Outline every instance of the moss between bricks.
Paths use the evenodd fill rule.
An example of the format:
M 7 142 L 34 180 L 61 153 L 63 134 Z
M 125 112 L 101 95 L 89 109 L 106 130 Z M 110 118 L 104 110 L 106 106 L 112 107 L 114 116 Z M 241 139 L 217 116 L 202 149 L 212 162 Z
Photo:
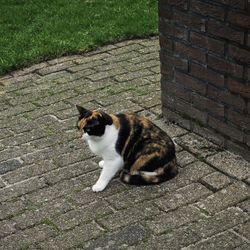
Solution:
M 47 218 L 43 218 L 45 219 L 42 219 L 36 224 L 41 225 L 46 225 L 53 229 L 57 231 L 60 231 L 57 225 L 51 220 Z

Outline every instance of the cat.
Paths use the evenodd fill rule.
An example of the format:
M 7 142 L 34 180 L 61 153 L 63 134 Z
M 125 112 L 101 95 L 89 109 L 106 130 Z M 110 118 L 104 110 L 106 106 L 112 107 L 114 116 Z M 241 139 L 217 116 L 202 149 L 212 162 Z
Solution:
M 169 136 L 162 130 L 145 117 L 132 113 L 108 114 L 102 111 L 97 110 L 91 111 L 77 105 L 76 106 L 80 114 L 77 123 L 77 128 L 79 129 L 82 139 L 86 141 L 91 151 L 103 159 L 98 163 L 102 170 L 99 178 L 92 188 L 93 192 L 98 192 L 104 190 L 113 177 L 121 170 L 120 178 L 123 182 L 128 184 L 141 185 L 157 184 L 170 179 L 176 176 L 178 172 L 175 151 L 175 145 Z

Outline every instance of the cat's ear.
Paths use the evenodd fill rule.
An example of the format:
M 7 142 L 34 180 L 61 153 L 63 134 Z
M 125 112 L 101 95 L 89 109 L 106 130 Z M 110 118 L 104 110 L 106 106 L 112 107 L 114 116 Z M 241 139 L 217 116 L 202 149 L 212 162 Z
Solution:
M 78 105 L 76 105 L 77 110 L 79 111 L 80 117 L 86 117 L 92 114 L 92 112 L 91 111 L 84 108 Z
M 106 113 L 102 111 L 100 112 L 102 116 L 105 121 L 106 124 L 111 125 L 112 125 L 113 121 L 111 116 Z

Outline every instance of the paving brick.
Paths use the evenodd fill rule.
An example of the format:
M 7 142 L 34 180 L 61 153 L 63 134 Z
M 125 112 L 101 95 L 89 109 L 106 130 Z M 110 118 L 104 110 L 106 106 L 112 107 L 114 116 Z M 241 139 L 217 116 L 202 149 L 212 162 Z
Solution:
M 207 158 L 207 162 L 208 162 L 215 167 L 221 171 L 227 174 L 240 180 L 247 179 L 250 175 L 250 163 L 238 156 L 230 153 L 226 151 L 225 151 L 214 155 Z
M 7 236 L 15 232 L 16 231 L 15 227 L 15 223 L 14 225 L 13 221 L 9 220 L 3 220 L 5 221 L 0 221 L 0 238 L 6 237 Z
M 2 202 L 0 205 L 0 209 L 1 211 L 0 216 L 0 220 L 1 220 L 13 217 L 13 215 L 17 214 L 26 209 L 26 205 L 25 202 L 19 199 L 19 200 L 7 202 Z
M 42 222 L 40 221 L 48 220 L 51 222 L 55 223 L 54 217 L 58 216 L 63 213 L 65 213 L 72 209 L 72 207 L 67 200 L 63 199 L 56 199 L 52 201 L 47 203 L 46 203 L 39 207 L 34 205 L 31 201 L 28 204 L 28 208 L 26 205 L 26 211 L 23 213 L 19 215 L 13 217 L 13 221 L 15 222 L 15 227 L 23 230 L 24 229 L 28 227 L 30 227 L 36 224 L 40 224 Z
M 19 231 L 16 233 L 7 237 L 6 237 L 0 241 L 1 245 L 2 248 L 3 246 L 3 249 L 24 249 L 26 248 L 33 243 L 45 240 L 49 237 L 57 235 L 58 232 L 55 229 L 51 228 L 47 225 L 39 225 L 35 227 L 27 229 L 23 231 Z
M 128 64 L 123 67 L 129 72 L 130 72 L 146 69 L 148 68 L 149 69 L 156 73 L 159 73 L 160 68 L 159 65 L 159 61 L 157 60 L 152 60 L 148 61 L 144 62 L 146 61 L 144 61 L 140 63 L 134 64 L 129 65 L 131 64 Z M 155 72 L 156 71 L 158 72 Z
M 176 154 L 177 158 L 177 162 L 179 166 L 184 167 L 189 164 L 197 160 L 193 155 L 188 152 L 184 150 L 184 151 L 179 152 Z
M 46 182 L 46 183 L 53 184 L 65 179 L 68 179 L 79 176 L 85 173 L 90 172 L 98 168 L 98 166 L 92 162 L 90 161 L 85 161 L 81 162 L 56 169 L 49 172 L 42 176 L 45 178 Z
M 0 189 L 0 199 L 1 203 L 3 201 L 10 200 L 17 197 L 33 191 L 44 187 L 46 186 L 46 184 L 42 178 L 36 177 L 35 178 L 29 179 L 23 182 L 19 183 Z
M 23 167 L 7 173 L 3 175 L 3 179 L 7 181 L 7 182 L 11 184 L 30 178 L 45 173 L 54 169 L 58 167 L 51 162 L 53 161 L 45 160 L 45 161 L 30 165 L 26 166 L 23 166 Z
M 249 214 L 250 214 L 250 199 L 246 200 L 236 205 L 239 207 L 245 212 Z
M 53 59 L 46 62 L 49 63 L 51 65 L 53 65 L 63 63 L 69 61 L 76 60 L 80 58 L 82 58 L 82 56 L 78 55 L 73 55 L 69 56 L 65 56 L 58 58 Z
M 6 173 L 10 171 L 12 171 L 21 167 L 23 162 L 21 161 L 23 160 L 17 159 L 12 159 L 10 160 L 5 161 L 1 162 L 0 163 L 0 174 L 2 174 Z
M 127 247 L 138 243 L 144 240 L 149 234 L 149 232 L 143 227 L 139 224 L 135 224 L 137 225 L 130 225 L 114 233 L 108 234 L 105 235 L 95 240 L 88 242 L 85 244 L 79 246 L 79 248 L 86 249 L 106 249 L 104 248 L 111 249 L 119 249 Z
M 180 227 L 193 221 L 197 221 L 203 218 L 204 216 L 198 209 L 192 206 L 185 206 L 176 210 L 166 213 L 162 213 L 158 215 L 157 216 L 157 217 L 152 220 L 146 222 L 146 225 L 156 234 L 160 234 L 172 231 L 172 229 Z
M 165 248 L 174 249 L 179 249 L 182 247 L 186 247 L 202 239 L 203 238 L 207 238 L 211 236 L 222 232 L 233 227 L 234 226 L 247 220 L 246 215 L 239 210 L 233 208 L 229 209 L 221 212 L 212 217 L 202 219 L 196 222 L 191 223 L 186 226 L 173 230 L 169 233 L 161 236 L 156 240 L 154 241 L 155 249 L 167 249 Z
M 155 124 L 166 132 L 168 133 L 171 138 L 180 136 L 187 133 L 187 130 L 184 129 L 174 124 L 165 122 L 160 119 L 158 119 L 154 121 Z
M 204 219 L 206 220 L 201 220 L 197 223 L 193 225 L 191 230 L 193 230 L 201 237 L 207 237 L 233 227 L 234 226 L 244 222 L 248 219 L 247 215 L 241 211 L 235 208 L 228 208 L 228 209 L 216 214 L 216 215 L 210 218 Z
M 114 50 L 109 51 L 109 54 L 114 55 L 119 55 L 121 54 L 130 52 L 135 50 L 139 50 L 143 48 L 143 46 L 139 44 L 135 44 L 137 43 L 133 44 L 130 44 L 132 45 L 120 47 Z
M 35 204 L 41 204 L 41 203 L 49 201 L 59 197 L 63 197 L 70 194 L 74 193 L 75 191 L 79 191 L 89 186 L 94 184 L 98 177 L 98 173 L 96 171 L 73 178 L 69 180 L 64 180 L 55 184 L 56 185 L 45 187 L 47 188 L 40 189 L 35 192 L 26 195 L 25 197 L 31 201 Z
M 86 56 L 83 56 L 73 61 L 76 62 L 74 63 L 80 64 L 92 62 L 94 61 L 98 61 L 109 58 L 110 56 L 110 54 L 108 53 L 92 53 L 94 54 L 88 53 L 90 54 L 86 54 Z
M 239 246 L 233 249 L 238 250 L 248 250 L 249 248 L 249 243 L 244 243 Z
M 6 187 L 5 186 L 5 184 L 2 178 L 0 176 L 0 188 Z
M 176 142 L 182 146 L 184 148 L 199 156 L 199 158 L 205 158 L 210 155 L 215 154 L 219 149 L 219 147 L 203 138 L 199 136 L 192 133 L 188 133 L 190 134 L 183 135 L 182 137 L 178 137 L 176 140 Z
M 79 226 L 75 227 L 73 230 L 66 232 L 54 238 L 48 239 L 42 243 L 38 245 L 43 249 L 63 249 L 75 247 L 81 244 L 102 234 L 103 231 L 102 231 L 96 223 L 88 223 L 90 224 L 86 224 Z
M 137 71 L 128 73 L 115 76 L 114 79 L 118 81 L 119 82 L 129 81 L 135 79 L 148 76 L 153 74 L 152 72 L 147 69 L 145 69 L 143 70 Z
M 247 239 L 250 240 L 250 223 L 249 221 L 243 224 L 239 225 L 233 229 L 237 232 L 237 233 L 243 236 Z
M 67 70 L 70 72 L 86 71 L 84 70 L 88 69 L 92 69 L 97 67 L 96 66 L 102 65 L 106 62 L 102 61 L 99 61 L 100 60 L 96 61 L 89 61 L 91 62 L 75 65 L 73 66 L 68 68 Z
M 197 243 L 193 245 L 191 245 L 185 248 L 182 249 L 185 250 L 195 250 L 215 249 L 235 249 L 235 247 L 242 245 L 244 242 L 244 240 L 240 237 L 234 233 L 230 231 L 227 231 L 220 234 L 216 235 L 204 240 Z
M 188 185 L 168 194 L 154 201 L 162 210 L 166 211 L 173 210 L 179 207 L 187 204 L 192 203 L 198 200 L 211 194 L 212 192 L 209 190 L 204 186 L 198 183 L 195 183 Z
M 249 192 L 246 187 L 249 182 L 248 166 L 244 160 L 228 155 L 212 143 L 174 124 L 164 122 L 162 116 L 161 97 L 160 92 L 159 43 L 158 36 L 147 39 L 139 39 L 106 46 L 82 55 L 66 56 L 26 68 L 0 78 L 2 84 L 0 92 L 0 212 L 1 236 L 0 243 L 1 249 L 99 249 L 103 248 L 116 249 L 150 249 L 212 248 L 221 249 L 225 248 L 248 249 L 245 242 L 248 236 Z M 98 178 L 101 172 L 97 164 L 100 159 L 94 156 L 78 137 L 75 124 L 78 115 L 75 103 L 90 109 L 100 108 L 111 113 L 126 111 L 133 111 L 147 116 L 174 139 L 180 167 L 176 177 L 159 185 L 137 187 L 123 184 L 117 176 L 110 183 L 104 192 L 94 193 L 91 188 Z M 244 98 L 239 96 L 235 102 L 234 93 L 224 92 L 217 96 L 219 89 L 204 85 L 197 78 L 194 82 L 188 73 L 188 58 L 203 62 L 208 59 L 209 69 L 218 72 L 215 76 L 199 74 L 200 65 L 192 64 L 191 71 L 198 77 L 221 86 L 224 74 L 234 77 L 242 76 L 243 67 L 232 63 L 227 63 L 218 57 L 224 53 L 224 42 L 197 33 L 192 30 L 204 31 L 205 20 L 196 15 L 193 19 L 187 12 L 188 0 L 163 1 L 167 6 L 162 15 L 169 20 L 175 17 L 177 26 L 173 28 L 167 25 L 170 36 L 177 37 L 180 41 L 176 41 L 176 51 L 186 58 L 161 54 L 176 66 L 176 79 L 183 89 L 193 87 L 200 93 L 209 95 L 212 101 L 219 98 L 224 106 L 232 105 L 242 113 L 245 106 Z M 247 59 L 240 49 L 236 50 L 234 45 L 229 44 L 229 52 L 232 57 L 244 63 Z M 203 10 L 207 3 L 198 3 L 203 14 L 209 16 L 213 14 L 220 19 L 221 14 L 216 6 L 212 10 Z M 248 124 L 230 108 L 228 116 L 237 125 Z M 168 51 L 173 50 L 173 44 L 167 38 L 162 42 Z M 211 32 L 219 36 L 213 28 L 220 24 L 210 20 L 208 25 Z M 233 36 L 227 39 L 236 41 L 242 35 L 242 31 L 234 31 Z M 197 125 L 191 124 L 196 132 L 205 136 L 209 133 L 203 129 L 196 129 Z M 191 27 L 190 40 L 198 46 L 188 46 L 187 31 Z M 218 58 L 210 55 L 204 59 L 204 52 L 217 54 Z M 193 108 L 196 117 L 204 118 L 198 110 Z M 190 91 L 186 96 L 181 92 L 178 98 L 191 97 Z M 213 141 L 221 141 L 217 134 L 213 134 Z M 241 91 L 234 86 L 230 80 L 232 91 Z M 239 20 L 233 20 L 229 14 L 230 22 L 238 24 Z M 170 70 L 163 66 L 162 70 L 167 72 Z M 177 101 L 179 106 L 185 103 Z M 224 5 L 226 1 L 218 1 Z M 230 6 L 229 13 L 234 10 Z
M 93 81 L 96 81 L 104 79 L 109 77 L 116 76 L 120 75 L 126 72 L 126 69 L 122 68 L 115 68 L 117 69 L 113 69 L 109 71 L 100 72 L 89 75 L 88 78 Z
M 58 228 L 62 230 L 67 230 L 76 226 L 90 221 L 95 220 L 106 215 L 114 213 L 113 212 L 113 211 L 108 205 L 108 204 L 101 200 L 98 200 L 92 203 L 86 205 L 88 206 L 81 207 L 78 207 L 72 210 L 57 217 L 54 221 Z
M 136 222 L 150 217 L 153 217 L 159 214 L 160 212 L 158 208 L 154 206 L 149 202 L 146 202 L 139 204 L 126 210 L 120 210 L 113 214 L 109 215 L 108 215 L 103 218 L 98 219 L 97 222 L 99 223 L 109 230 L 115 230 L 119 228 Z
M 209 213 L 212 214 L 231 206 L 233 206 L 249 197 L 250 195 L 250 190 L 248 186 L 242 182 L 238 181 L 237 181 L 228 186 L 221 190 L 211 195 L 197 203 L 198 207 L 199 207 Z
M 44 68 L 40 69 L 37 71 L 38 73 L 39 74 L 43 76 L 43 75 L 47 75 L 47 74 L 60 71 L 64 70 L 68 68 L 74 64 L 72 61 L 65 61 L 67 62 L 63 62 L 59 64 L 55 64 L 51 66 Z
M 211 189 L 215 191 L 219 191 L 218 190 L 223 188 L 227 186 L 232 183 L 233 180 L 227 176 L 219 172 L 215 172 L 201 179 L 202 183 L 209 187 Z
M 117 62 L 126 61 L 131 62 L 133 60 L 134 62 L 134 60 L 138 62 L 142 60 L 138 60 L 138 57 L 139 55 L 140 57 L 140 53 L 135 51 L 130 51 L 132 52 L 122 54 L 120 55 L 110 55 L 106 58 L 104 58 L 104 61 L 107 62 Z M 136 58 L 137 58 L 136 60 L 135 58 Z

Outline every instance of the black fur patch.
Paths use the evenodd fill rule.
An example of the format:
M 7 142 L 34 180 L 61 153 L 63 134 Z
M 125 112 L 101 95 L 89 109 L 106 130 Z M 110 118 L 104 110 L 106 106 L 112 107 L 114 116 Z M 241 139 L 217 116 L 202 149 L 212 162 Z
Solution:
M 130 124 L 125 114 L 117 114 L 116 116 L 118 117 L 120 124 L 120 130 L 118 135 L 118 139 L 116 144 L 116 148 L 117 152 L 121 154 L 122 151 L 129 136 L 131 128 L 130 129 Z

